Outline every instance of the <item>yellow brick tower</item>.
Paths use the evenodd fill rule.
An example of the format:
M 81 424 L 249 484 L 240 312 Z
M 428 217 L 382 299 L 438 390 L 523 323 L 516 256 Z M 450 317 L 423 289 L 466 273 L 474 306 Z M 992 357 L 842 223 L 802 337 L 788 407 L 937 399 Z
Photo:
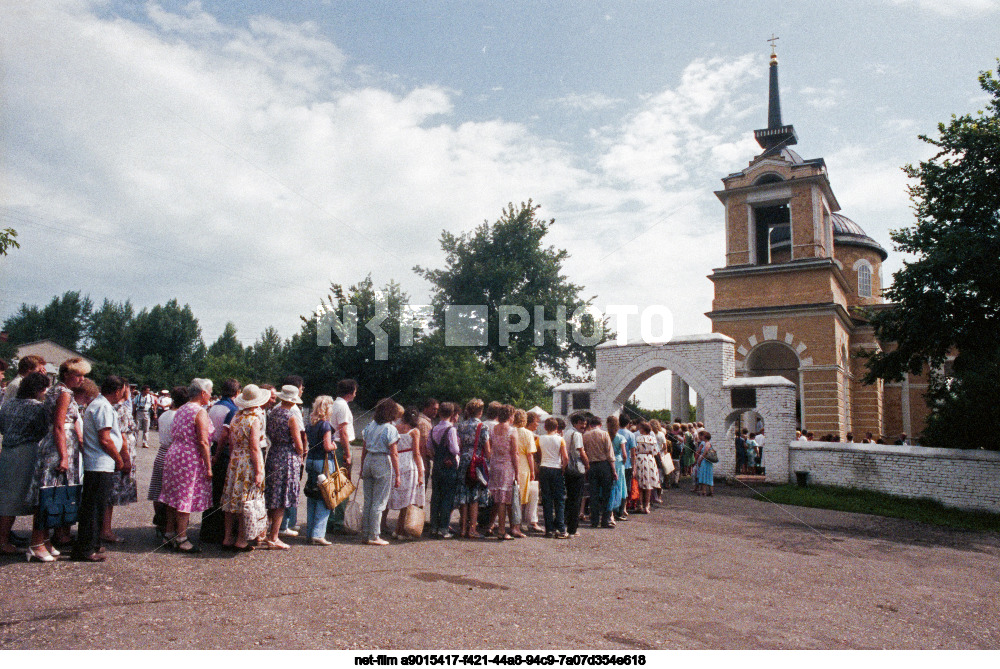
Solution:
M 744 169 L 723 178 L 724 190 L 715 192 L 725 207 L 726 233 L 726 267 L 713 270 L 714 299 L 710 316 L 714 331 L 735 338 L 737 375 L 750 376 L 783 375 L 798 386 L 798 425 L 819 435 L 832 434 L 844 439 L 848 432 L 884 434 L 883 385 L 861 385 L 864 363 L 856 353 L 877 347 L 870 327 L 856 307 L 881 303 L 881 267 L 887 252 L 852 221 L 840 213 L 823 158 L 805 160 L 788 147 L 798 143 L 794 127 L 781 124 L 777 57 L 772 50 L 770 61 L 768 127 L 754 132 L 762 151 Z

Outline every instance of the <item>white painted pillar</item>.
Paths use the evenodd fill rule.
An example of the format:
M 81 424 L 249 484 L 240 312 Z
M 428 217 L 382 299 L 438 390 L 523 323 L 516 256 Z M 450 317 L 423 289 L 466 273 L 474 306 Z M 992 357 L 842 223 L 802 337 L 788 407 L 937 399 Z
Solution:
M 903 430 L 906 434 L 908 438 L 912 438 L 911 417 L 910 397 L 909 374 L 905 372 L 901 385 L 901 407 Z
M 678 374 L 671 372 L 671 418 L 676 421 L 686 422 L 689 403 L 687 392 L 687 385 Z

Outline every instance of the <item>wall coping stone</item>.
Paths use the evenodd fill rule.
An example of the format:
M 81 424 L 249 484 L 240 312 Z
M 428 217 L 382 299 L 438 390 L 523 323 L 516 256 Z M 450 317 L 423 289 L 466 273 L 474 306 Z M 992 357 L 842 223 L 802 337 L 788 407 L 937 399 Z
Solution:
M 983 461 L 1000 463 L 1000 451 L 989 451 L 978 449 L 955 449 L 914 446 L 860 444 L 847 442 L 833 442 L 799 441 L 790 442 L 789 449 L 794 450 L 869 453 L 876 455 L 894 455 Z

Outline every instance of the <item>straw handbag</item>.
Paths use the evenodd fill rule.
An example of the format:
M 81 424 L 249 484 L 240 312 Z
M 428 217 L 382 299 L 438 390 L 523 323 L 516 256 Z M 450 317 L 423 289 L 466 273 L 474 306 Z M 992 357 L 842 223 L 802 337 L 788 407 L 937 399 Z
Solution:
M 333 510 L 353 494 L 356 487 L 351 481 L 347 471 L 339 466 L 336 457 L 336 451 L 332 451 L 335 465 L 335 471 L 331 472 L 329 465 L 329 453 L 324 460 L 324 474 L 326 478 L 317 483 L 325 505 L 328 509 Z

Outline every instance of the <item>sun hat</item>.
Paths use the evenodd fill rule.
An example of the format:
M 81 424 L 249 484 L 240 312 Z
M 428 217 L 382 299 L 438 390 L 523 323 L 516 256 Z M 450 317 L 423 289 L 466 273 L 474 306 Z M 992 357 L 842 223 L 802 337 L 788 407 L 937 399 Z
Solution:
M 299 390 L 296 386 L 290 385 L 284 385 L 277 394 L 277 399 L 280 401 L 288 402 L 301 405 L 302 401 L 299 397 Z
M 243 409 L 261 406 L 270 400 L 270 391 L 258 387 L 257 385 L 249 384 L 243 388 L 242 392 L 233 401 L 238 407 Z

